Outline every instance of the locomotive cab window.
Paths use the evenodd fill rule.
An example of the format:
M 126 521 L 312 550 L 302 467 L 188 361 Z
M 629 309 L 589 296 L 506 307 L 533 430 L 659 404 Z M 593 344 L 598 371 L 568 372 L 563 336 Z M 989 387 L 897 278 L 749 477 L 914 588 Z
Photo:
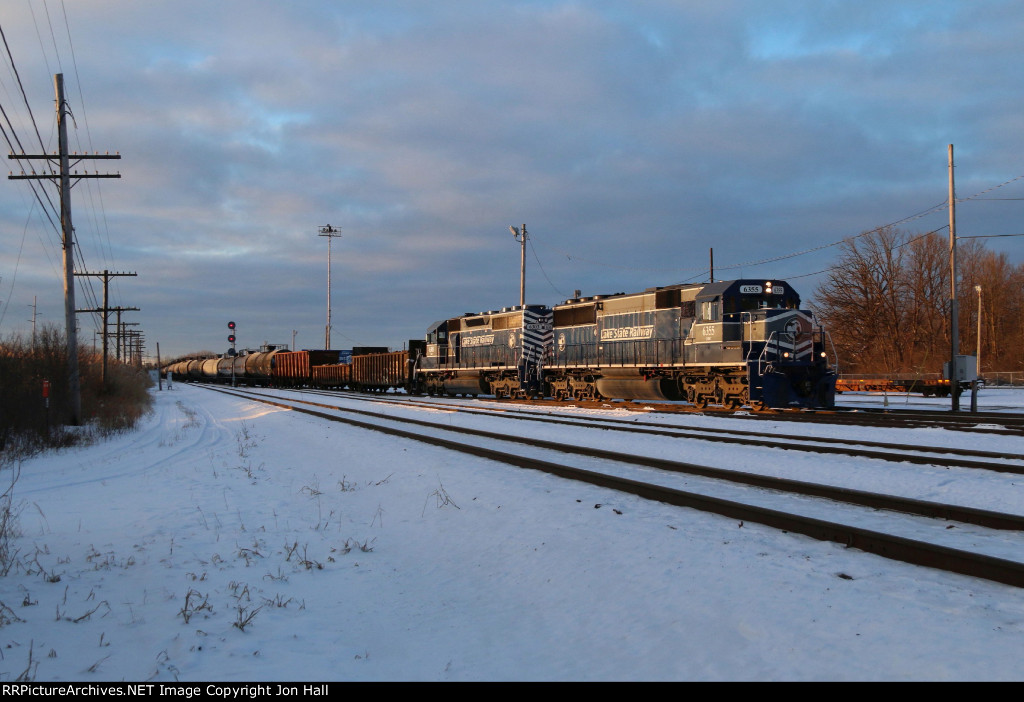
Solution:
M 706 322 L 714 322 L 719 320 L 719 310 L 720 306 L 719 301 L 717 298 L 713 300 L 701 302 L 701 321 Z

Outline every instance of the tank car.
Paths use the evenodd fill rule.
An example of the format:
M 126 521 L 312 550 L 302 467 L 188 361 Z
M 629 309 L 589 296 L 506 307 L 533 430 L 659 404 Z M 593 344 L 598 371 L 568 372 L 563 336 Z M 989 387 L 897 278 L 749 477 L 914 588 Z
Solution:
M 571 299 L 553 308 L 553 345 L 543 373 L 549 394 L 556 398 L 594 399 L 601 397 L 648 400 L 685 400 L 701 408 L 712 402 L 734 408 L 747 404 L 755 409 L 792 406 L 821 408 L 834 406 L 836 374 L 828 362 L 825 331 L 815 328 L 811 312 L 800 309 L 800 298 L 783 280 L 735 280 L 651 288 L 641 293 L 608 295 Z
M 432 395 L 493 395 L 497 397 L 518 397 L 535 396 L 543 391 L 542 361 L 551 344 L 552 311 L 548 306 L 529 305 L 524 307 L 509 307 L 435 322 L 428 329 L 426 336 L 426 352 L 416 365 L 417 389 Z

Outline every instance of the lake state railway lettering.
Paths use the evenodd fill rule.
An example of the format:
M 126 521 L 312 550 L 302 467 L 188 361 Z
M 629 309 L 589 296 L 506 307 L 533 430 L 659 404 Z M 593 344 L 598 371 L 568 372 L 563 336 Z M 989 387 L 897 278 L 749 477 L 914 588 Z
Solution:
M 601 330 L 601 340 L 605 341 L 625 339 L 652 339 L 654 330 L 653 324 L 646 326 L 623 327 L 617 328 L 606 328 Z

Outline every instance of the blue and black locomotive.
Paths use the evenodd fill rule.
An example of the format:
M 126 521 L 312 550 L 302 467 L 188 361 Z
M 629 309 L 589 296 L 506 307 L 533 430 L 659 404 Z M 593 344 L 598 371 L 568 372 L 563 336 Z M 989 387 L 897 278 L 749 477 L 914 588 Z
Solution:
M 380 392 L 393 388 L 419 394 L 596 400 L 603 399 L 686 401 L 700 408 L 713 403 L 730 408 L 832 408 L 834 403 L 837 375 L 829 359 L 827 334 L 800 305 L 800 296 L 784 281 L 751 279 L 650 288 L 642 292 L 572 298 L 552 307 L 537 305 L 511 307 L 441 320 L 428 327 L 425 340 L 412 340 L 405 351 L 367 350 L 354 353 L 350 363 L 342 363 L 336 352 L 272 350 L 230 358 L 182 361 L 169 367 L 176 377 L 211 382 L 237 382 L 293 387 L 306 385 Z
M 439 321 L 428 328 L 426 354 L 414 365 L 415 388 L 433 394 L 488 394 L 500 397 L 606 398 L 686 401 L 700 407 L 715 403 L 724 406 L 833 408 L 836 374 L 827 349 L 827 333 L 814 324 L 812 312 L 800 309 L 800 296 L 784 281 L 756 279 L 657 287 L 638 293 L 573 298 L 551 308 L 541 306 L 514 307 Z

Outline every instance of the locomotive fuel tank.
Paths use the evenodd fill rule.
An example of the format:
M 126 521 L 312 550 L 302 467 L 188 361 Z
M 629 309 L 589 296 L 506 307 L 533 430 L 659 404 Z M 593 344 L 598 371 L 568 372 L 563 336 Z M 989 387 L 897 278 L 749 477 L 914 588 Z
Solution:
M 641 375 L 634 369 L 625 369 L 607 368 L 602 370 L 601 377 L 596 380 L 596 386 L 599 393 L 605 397 L 644 400 L 659 400 L 676 401 L 684 399 L 679 390 L 676 381 L 672 379 L 658 376 L 652 377 Z

